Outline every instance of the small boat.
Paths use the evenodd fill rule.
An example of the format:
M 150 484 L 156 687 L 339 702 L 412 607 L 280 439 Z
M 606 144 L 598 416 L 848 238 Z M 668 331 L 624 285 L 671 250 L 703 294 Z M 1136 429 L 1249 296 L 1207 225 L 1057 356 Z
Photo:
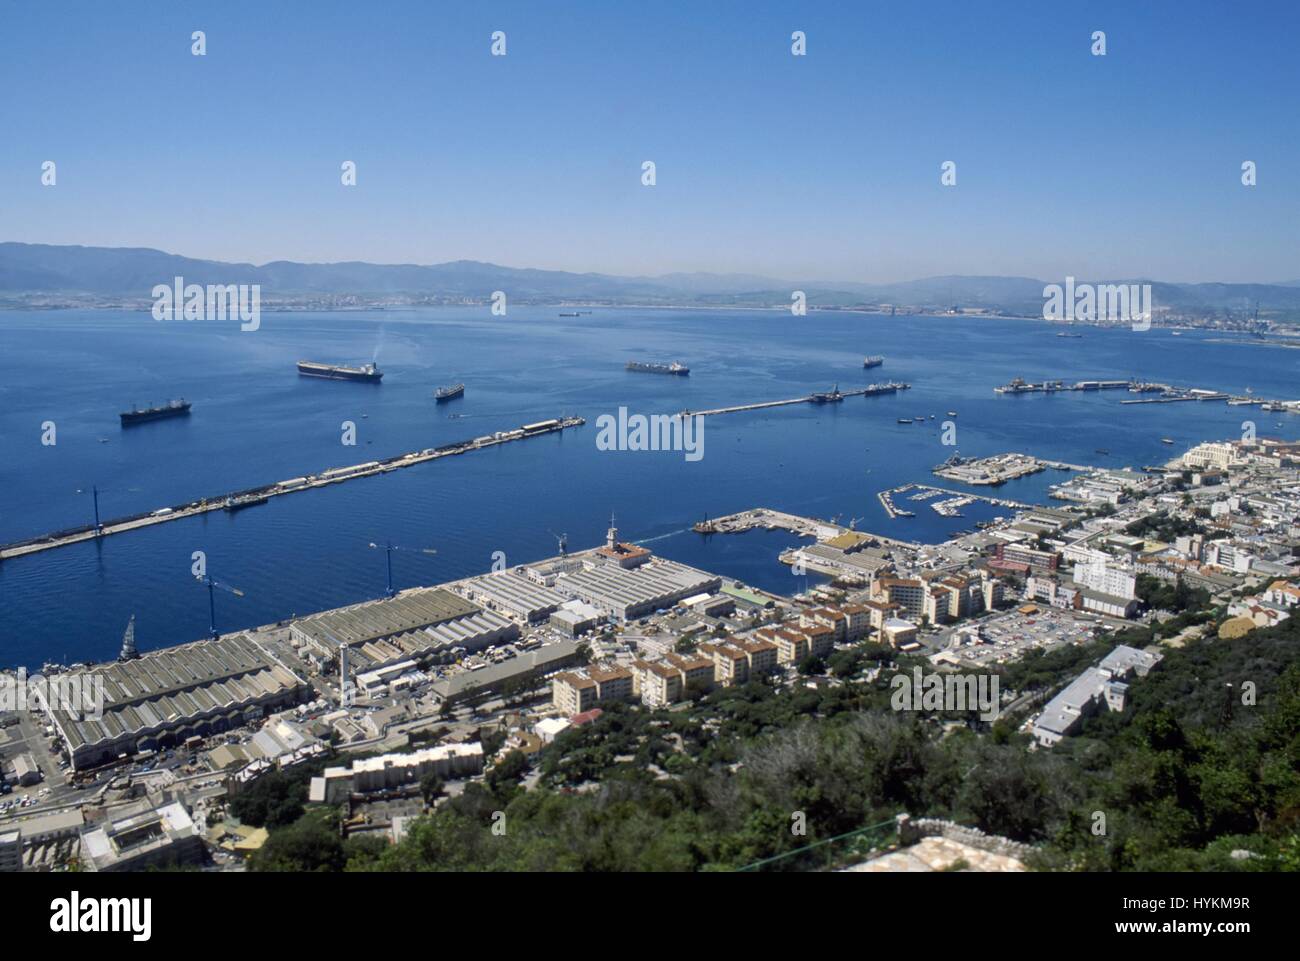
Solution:
M 1110 451 L 1107 449 L 1099 448 L 1095 450 L 1095 453 L 1103 455 L 1109 455 Z
M 1173 439 L 1166 437 L 1161 439 L 1162 444 L 1171 445 L 1175 443 Z
M 896 423 L 903 424 L 910 424 L 914 421 L 910 418 L 898 418 Z
M 956 417 L 958 412 L 954 411 L 950 410 L 951 411 L 947 411 L 947 416 L 952 417 Z
M 462 382 L 437 388 L 434 393 L 435 401 L 442 402 L 464 395 L 465 386 Z

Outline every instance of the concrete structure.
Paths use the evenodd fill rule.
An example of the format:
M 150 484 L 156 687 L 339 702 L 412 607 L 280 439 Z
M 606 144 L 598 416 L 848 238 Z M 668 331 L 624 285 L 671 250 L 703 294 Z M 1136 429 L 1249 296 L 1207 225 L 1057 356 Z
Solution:
M 1095 667 L 1088 668 L 1047 704 L 1033 726 L 1034 737 L 1039 745 L 1049 747 L 1078 730 L 1084 718 L 1093 714 L 1104 704 L 1109 710 L 1120 711 L 1124 710 L 1129 679 L 1134 676 L 1144 677 L 1161 658 L 1159 654 L 1140 650 L 1120 644 Z
M 23 846 L 22 833 L 19 828 L 0 830 L 0 873 L 7 872 L 18 872 L 23 869 L 22 856 Z
M 514 571 L 500 571 L 473 578 L 463 584 L 461 589 L 472 599 L 486 608 L 503 613 L 525 624 L 540 623 L 559 608 L 565 601 L 565 596 Z
M 578 662 L 580 643 L 574 639 L 550 644 L 474 671 L 463 671 L 433 683 L 430 689 L 440 700 L 453 703 L 466 699 L 498 693 L 509 683 L 532 681 Z
M 82 863 L 86 869 L 100 872 L 115 871 L 138 871 L 149 867 L 175 865 L 200 862 L 203 857 L 203 845 L 185 808 L 179 803 L 174 802 L 161 807 L 107 823 L 85 834 L 82 839 Z
M 405 754 L 390 754 L 354 761 L 350 767 L 329 767 L 322 776 L 313 778 L 309 790 L 309 801 L 337 804 L 345 803 L 352 795 L 392 790 L 417 784 L 427 774 L 432 773 L 441 778 L 457 778 L 475 775 L 483 772 L 484 762 L 482 746 L 478 743 L 442 745 Z
M 101 716 L 75 715 L 57 709 L 50 717 L 77 771 L 146 750 L 154 750 L 183 742 L 191 736 L 206 736 L 254 721 L 272 710 L 295 705 L 308 696 L 310 688 L 306 681 L 278 662 L 246 635 L 241 634 L 156 651 L 133 660 L 96 667 L 91 672 L 102 679 L 104 696 Z
M 43 775 L 38 764 L 30 753 L 25 753 L 17 756 L 14 760 L 14 781 L 21 786 L 30 786 L 39 783 L 42 779 Z
M 349 646 L 352 657 L 363 655 L 357 664 L 363 663 L 371 669 L 409 658 L 421 659 L 441 648 L 455 645 L 459 638 L 431 635 L 426 629 L 464 618 L 488 613 L 466 600 L 442 588 L 409 590 L 395 596 L 322 613 L 296 621 L 291 628 L 291 637 L 304 654 L 323 661 L 336 658 L 342 645 Z M 490 633 L 493 626 L 501 633 L 503 619 L 495 615 L 466 631 L 470 637 Z M 490 640 L 480 640 L 481 647 Z
M 908 621 L 899 619 L 891 619 L 884 622 L 882 633 L 883 641 L 896 649 L 908 644 L 915 642 L 918 634 L 917 626 Z
M 593 562 L 576 571 L 560 574 L 556 579 L 556 591 L 583 600 L 622 623 L 674 607 L 678 602 L 698 594 L 717 592 L 722 585 L 719 577 L 661 558 L 654 558 L 629 570 L 614 562 Z
M 581 600 L 568 600 L 550 615 L 549 622 L 550 626 L 570 637 L 577 637 L 599 627 L 606 619 L 605 612 Z

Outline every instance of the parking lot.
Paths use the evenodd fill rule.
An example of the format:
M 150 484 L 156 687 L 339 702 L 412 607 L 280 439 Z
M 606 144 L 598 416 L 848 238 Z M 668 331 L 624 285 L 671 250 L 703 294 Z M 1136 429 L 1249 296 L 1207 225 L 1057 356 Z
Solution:
M 949 635 L 948 653 L 973 666 L 986 667 L 1016 659 L 1033 648 L 1049 650 L 1068 644 L 1081 644 L 1091 640 L 1099 623 L 1099 618 L 1053 608 L 1037 607 L 1033 613 L 1023 613 L 1018 609 L 955 628 Z

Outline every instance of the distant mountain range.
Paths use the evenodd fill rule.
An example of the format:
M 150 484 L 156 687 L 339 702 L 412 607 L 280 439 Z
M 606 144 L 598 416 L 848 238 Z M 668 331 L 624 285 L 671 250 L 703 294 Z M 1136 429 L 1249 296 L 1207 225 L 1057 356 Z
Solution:
M 494 290 L 506 290 L 511 302 L 771 307 L 789 305 L 793 290 L 804 290 L 810 306 L 972 310 L 1041 317 L 1044 283 L 1064 283 L 1064 277 L 1044 280 L 1021 277 L 945 276 L 888 284 L 811 280 L 784 280 L 745 274 L 675 273 L 651 278 L 506 267 L 483 262 L 459 261 L 431 265 L 350 263 L 310 264 L 280 261 L 259 265 L 194 259 L 147 248 L 109 248 L 0 242 L 0 306 L 51 306 L 149 303 L 152 288 L 182 276 L 187 284 L 260 284 L 265 305 L 448 303 L 488 300 Z M 1162 312 L 1246 319 L 1260 305 L 1260 318 L 1293 319 L 1300 315 L 1300 280 L 1273 284 L 1173 284 L 1147 280 L 1115 279 L 1095 283 L 1152 283 L 1152 301 Z

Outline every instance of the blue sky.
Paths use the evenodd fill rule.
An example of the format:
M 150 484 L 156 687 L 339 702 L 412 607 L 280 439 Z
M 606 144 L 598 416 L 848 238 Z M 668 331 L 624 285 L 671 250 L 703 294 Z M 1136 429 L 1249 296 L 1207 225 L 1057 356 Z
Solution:
M 1131 2 L 777 3 L 749 2 L 284 2 L 0 3 L 0 240 L 155 248 L 223 260 L 434 262 L 465 258 L 521 266 L 636 274 L 703 270 L 759 273 L 782 278 L 887 281 L 950 273 L 1246 281 L 1300 280 L 1300 60 L 1293 51 L 1300 6 L 1292 3 Z M 492 31 L 507 32 L 508 56 L 489 56 Z M 1258 187 L 1240 185 L 1242 161 L 1258 163 Z M 358 186 L 339 184 L 344 159 L 358 163 Z M 190 55 L 191 31 L 206 31 L 207 56 Z M 793 30 L 808 34 L 807 57 L 789 53 Z M 1090 55 L 1092 31 L 1107 32 L 1107 56 Z M 944 160 L 957 162 L 957 186 L 939 185 Z M 639 183 L 643 160 L 658 164 L 656 187 Z M 45 160 L 57 162 L 57 187 L 39 184 Z

